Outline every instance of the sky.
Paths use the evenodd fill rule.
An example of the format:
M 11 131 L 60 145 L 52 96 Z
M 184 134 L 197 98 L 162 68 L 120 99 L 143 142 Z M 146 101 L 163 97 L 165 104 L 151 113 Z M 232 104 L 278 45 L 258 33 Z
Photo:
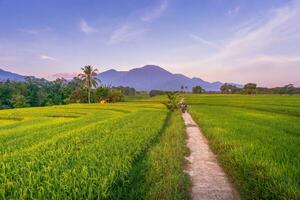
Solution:
M 53 79 L 62 76 L 67 78 L 76 75 L 81 67 L 88 64 L 98 68 L 100 72 L 113 68 L 117 70 L 127 70 L 149 64 L 158 65 L 174 73 L 181 73 L 191 77 L 199 77 L 208 81 L 216 81 L 242 83 L 254 82 L 261 86 L 281 86 L 291 83 L 300 87 L 300 0 L 168 0 L 20 0 L 0 0 L 0 68 L 21 74 Z

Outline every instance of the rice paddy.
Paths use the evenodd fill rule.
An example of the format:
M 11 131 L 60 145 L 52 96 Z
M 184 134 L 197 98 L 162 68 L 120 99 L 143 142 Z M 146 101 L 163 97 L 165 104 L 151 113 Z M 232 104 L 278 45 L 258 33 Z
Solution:
M 185 163 L 184 158 L 187 154 L 185 143 L 185 129 L 179 112 L 170 113 L 161 102 L 166 101 L 165 97 L 160 96 L 139 101 L 110 104 L 74 104 L 63 106 L 41 107 L 4 110 L 0 110 L 0 199 L 186 199 L 190 198 L 189 189 L 190 185 L 188 177 L 184 172 Z M 188 103 L 190 112 L 203 131 L 209 142 L 211 148 L 216 153 L 221 164 L 236 186 L 244 199 L 300 199 L 300 95 L 294 95 L 198 95 L 186 94 L 185 98 Z
M 190 111 L 195 121 L 198 123 L 209 140 L 211 147 L 217 155 L 219 160 L 229 175 L 230 175 L 245 199 L 300 199 L 300 96 L 297 95 L 208 95 L 186 95 L 186 100 L 190 106 Z
M 167 118 L 168 112 L 162 104 L 156 103 L 123 103 L 110 105 L 75 105 L 5 110 L 0 111 L 1 124 L 0 129 L 0 199 L 119 199 L 122 195 L 121 190 L 126 184 L 129 173 L 134 167 L 135 161 L 150 147 L 152 143 L 161 133 Z

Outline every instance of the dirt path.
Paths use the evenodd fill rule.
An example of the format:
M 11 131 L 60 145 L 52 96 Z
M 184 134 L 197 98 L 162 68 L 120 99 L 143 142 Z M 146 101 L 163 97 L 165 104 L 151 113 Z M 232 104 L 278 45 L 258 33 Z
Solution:
M 223 170 L 219 165 L 216 159 L 216 157 L 209 148 L 208 143 L 206 139 L 197 125 L 193 120 L 189 113 L 185 113 L 182 115 L 186 126 L 186 130 L 188 138 L 187 141 L 187 145 L 191 153 L 187 159 L 189 162 L 188 166 L 187 171 L 191 178 L 192 186 L 192 200 L 208 200 L 212 199 L 219 200 L 239 200 L 240 198 L 237 192 L 229 181 L 226 175 Z

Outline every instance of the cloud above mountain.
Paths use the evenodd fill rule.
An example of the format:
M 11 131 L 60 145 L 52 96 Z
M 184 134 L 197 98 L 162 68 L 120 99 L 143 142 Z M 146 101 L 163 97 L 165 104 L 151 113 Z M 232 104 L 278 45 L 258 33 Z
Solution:
M 117 27 L 112 33 L 107 43 L 108 45 L 117 44 L 130 41 L 135 40 L 140 37 L 148 31 L 148 27 L 147 25 L 151 22 L 160 18 L 167 9 L 168 5 L 168 1 L 166 0 L 161 0 L 158 4 L 152 7 L 147 8 L 136 11 L 130 15 L 122 22 Z
M 266 14 L 253 19 L 242 24 L 232 38 L 221 48 L 215 53 L 204 59 L 191 61 L 190 65 L 210 68 L 212 70 L 208 70 L 207 75 L 213 73 L 219 79 L 222 77 L 230 77 L 235 76 L 237 81 L 248 81 L 252 80 L 264 84 L 278 85 L 279 82 L 284 83 L 288 83 L 285 81 L 281 81 L 282 77 L 279 75 L 283 72 L 289 76 L 291 82 L 300 85 L 300 81 L 295 73 L 299 72 L 300 61 L 297 59 L 300 55 L 294 49 L 290 48 L 295 40 L 300 42 L 300 36 L 299 38 L 300 28 L 299 24 L 300 14 L 300 1 L 292 1 L 294 2 L 286 6 L 271 10 Z M 202 43 L 211 44 L 203 39 Z M 263 77 L 257 75 L 262 73 L 265 78 L 261 79 Z M 266 80 L 271 80 L 267 82 Z
M 223 82 L 256 82 L 260 85 L 271 86 L 292 83 L 300 86 L 300 81 L 297 76 L 300 72 L 300 64 L 297 58 L 300 57 L 300 5 L 300 0 L 287 0 L 265 1 L 257 0 L 245 1 L 241 0 L 231 1 L 201 1 L 197 0 L 183 1 L 162 0 L 142 1 L 121 1 L 117 3 L 110 1 L 93 1 L 87 4 L 80 1 L 58 1 L 44 0 L 48 3 L 38 3 L 34 0 L 24 1 L 4 1 L 0 9 L 0 26 L 4 27 L 0 33 L 0 66 L 5 66 L 11 71 L 18 71 L 44 77 L 63 71 L 76 71 L 86 64 L 91 64 L 103 71 L 113 67 L 119 70 L 127 70 L 134 66 L 140 66 L 146 63 L 155 63 L 171 71 L 175 71 L 190 76 L 198 76 L 210 81 L 219 80 Z

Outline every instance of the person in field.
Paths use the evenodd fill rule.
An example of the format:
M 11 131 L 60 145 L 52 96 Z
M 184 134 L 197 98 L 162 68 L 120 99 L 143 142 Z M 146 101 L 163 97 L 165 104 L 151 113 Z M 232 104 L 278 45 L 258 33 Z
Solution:
M 185 101 L 184 100 L 183 98 L 180 102 L 179 106 L 181 110 L 182 113 L 185 113 L 187 110 L 187 105 Z

